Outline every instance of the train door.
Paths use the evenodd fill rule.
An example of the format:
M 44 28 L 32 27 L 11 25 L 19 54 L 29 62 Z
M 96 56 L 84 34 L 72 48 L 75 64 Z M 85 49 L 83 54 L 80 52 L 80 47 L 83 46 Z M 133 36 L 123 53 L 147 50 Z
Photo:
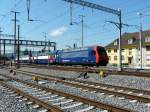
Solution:
M 97 49 L 99 57 L 99 65 L 104 66 L 106 66 L 108 62 L 108 57 L 106 51 L 103 47 L 98 46 Z

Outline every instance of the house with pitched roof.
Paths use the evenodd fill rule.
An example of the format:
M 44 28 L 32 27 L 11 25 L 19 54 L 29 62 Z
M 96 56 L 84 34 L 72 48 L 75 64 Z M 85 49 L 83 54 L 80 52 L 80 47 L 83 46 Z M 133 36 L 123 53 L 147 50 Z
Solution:
M 125 33 L 123 34 L 121 39 L 122 53 L 122 62 L 124 66 L 136 67 L 140 66 L 140 43 L 139 34 L 140 36 L 139 32 L 134 32 L 132 33 Z M 146 67 L 150 66 L 150 30 L 147 30 L 142 32 L 142 65 Z M 117 65 L 115 66 L 119 65 L 119 46 L 118 42 L 119 44 L 119 39 L 115 39 L 114 41 L 109 44 L 105 47 L 109 58 L 109 65 Z

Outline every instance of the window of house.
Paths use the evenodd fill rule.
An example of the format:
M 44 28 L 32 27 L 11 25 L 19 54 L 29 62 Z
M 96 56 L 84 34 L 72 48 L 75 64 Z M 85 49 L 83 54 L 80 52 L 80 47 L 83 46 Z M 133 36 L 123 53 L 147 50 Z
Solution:
M 111 56 L 108 56 L 109 60 L 110 62 L 111 60 Z
M 133 44 L 133 39 L 128 39 L 128 44 Z
M 124 49 L 122 49 L 122 52 L 124 52 Z
M 116 41 L 115 40 L 114 45 L 118 45 L 118 41 Z
M 132 51 L 129 51 L 129 55 L 132 55 Z
M 146 51 L 150 51 L 150 46 L 146 46 Z
M 117 60 L 117 56 L 114 56 L 114 60 L 116 61 Z
M 124 60 L 124 56 L 122 56 L 122 60 Z
M 111 53 L 111 50 L 108 50 L 108 53 Z
M 115 54 L 117 51 L 117 49 L 114 49 Z
M 150 59 L 146 59 L 146 61 L 150 61 Z
M 145 37 L 145 42 L 150 42 L 150 37 Z
M 129 55 L 133 54 L 132 53 L 132 49 L 130 47 L 129 51 Z

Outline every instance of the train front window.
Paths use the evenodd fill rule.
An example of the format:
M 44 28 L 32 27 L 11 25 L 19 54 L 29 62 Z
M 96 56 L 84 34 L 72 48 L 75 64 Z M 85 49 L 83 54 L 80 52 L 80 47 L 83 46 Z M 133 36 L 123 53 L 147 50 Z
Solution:
M 105 49 L 102 47 L 98 47 L 97 50 L 98 50 L 98 54 L 101 54 L 99 55 L 104 54 L 105 56 L 106 52 Z

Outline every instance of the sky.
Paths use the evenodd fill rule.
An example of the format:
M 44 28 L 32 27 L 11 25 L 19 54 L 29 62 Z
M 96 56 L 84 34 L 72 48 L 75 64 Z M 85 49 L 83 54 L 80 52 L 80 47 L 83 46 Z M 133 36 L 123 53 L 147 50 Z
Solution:
M 78 46 L 81 46 L 82 29 L 81 24 L 81 15 L 84 15 L 84 46 L 98 45 L 105 46 L 111 42 L 119 36 L 119 31 L 117 27 L 113 24 L 107 22 L 105 21 L 110 21 L 119 22 L 118 16 L 105 12 L 73 4 L 72 17 L 73 25 L 70 25 L 70 4 L 61 0 L 31 0 L 30 13 L 30 19 L 37 20 L 32 22 L 27 20 L 27 0 L 0 0 L 0 26 L 4 34 L 14 34 L 14 22 L 11 20 L 14 18 L 14 14 L 10 11 L 17 11 L 21 13 L 17 14 L 17 19 L 20 21 L 16 23 L 19 24 L 21 28 L 21 39 L 36 40 L 45 40 L 45 34 L 47 42 L 49 40 L 57 43 L 57 48 L 60 49 L 65 48 L 68 46 L 73 46 L 74 43 L 77 43 Z M 150 30 L 150 0 L 84 0 L 86 1 L 94 3 L 101 5 L 118 10 L 120 9 L 122 12 L 122 22 L 126 24 L 133 25 L 139 25 L 140 19 L 137 13 L 140 12 L 144 15 L 148 15 L 142 17 L 143 30 Z M 123 26 L 123 30 L 122 33 L 129 32 L 136 32 L 139 30 L 135 27 L 131 27 Z

